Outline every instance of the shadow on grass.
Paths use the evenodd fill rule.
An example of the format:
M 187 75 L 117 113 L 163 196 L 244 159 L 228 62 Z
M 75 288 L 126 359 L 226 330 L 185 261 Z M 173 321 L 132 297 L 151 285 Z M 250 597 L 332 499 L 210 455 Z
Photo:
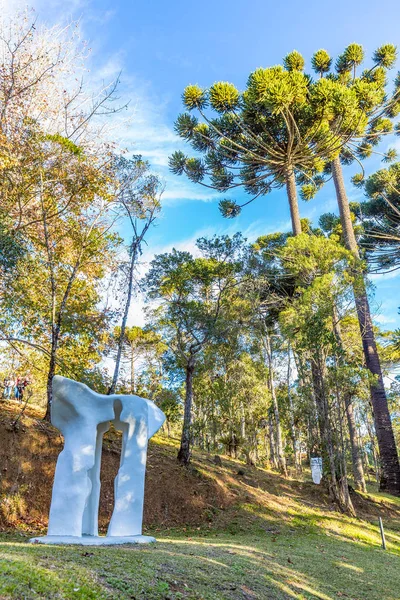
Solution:
M 175 536 L 161 538 L 154 546 L 109 548 L 67 547 L 49 547 L 18 542 L 10 536 L 0 538 L 0 597 L 29 598 L 134 598 L 142 600 L 178 599 L 183 598 L 213 600 L 318 598 L 322 600 L 333 600 L 340 596 L 360 600 L 395 600 L 398 596 L 397 576 L 398 570 L 398 559 L 394 554 L 360 544 L 319 534 L 286 530 L 265 535 L 211 535 L 202 538 Z

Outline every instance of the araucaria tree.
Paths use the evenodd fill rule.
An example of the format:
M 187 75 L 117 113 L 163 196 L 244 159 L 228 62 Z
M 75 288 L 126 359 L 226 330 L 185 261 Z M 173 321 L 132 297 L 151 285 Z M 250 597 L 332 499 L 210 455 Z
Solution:
M 395 81 L 393 94 L 388 94 L 386 90 L 387 77 L 385 72 L 394 65 L 397 56 L 396 47 L 388 44 L 377 49 L 373 57 L 373 66 L 357 76 L 357 69 L 365 59 L 362 47 L 356 44 L 350 44 L 336 62 L 336 73 L 330 73 L 326 79 L 322 76 L 329 72 L 331 61 L 326 52 L 321 50 L 314 55 L 313 62 L 314 69 L 321 74 L 321 80 L 326 82 L 326 95 L 321 98 L 321 110 L 326 117 L 334 130 L 341 114 L 337 107 L 337 97 L 355 101 L 353 113 L 349 115 L 347 130 L 341 137 L 341 148 L 330 163 L 338 204 L 344 244 L 357 260 L 356 271 L 359 276 L 354 278 L 353 290 L 366 364 L 371 376 L 370 388 L 374 419 L 380 454 L 381 468 L 380 489 L 400 495 L 400 467 L 386 395 L 364 278 L 364 271 L 355 234 L 342 171 L 342 164 L 367 158 L 384 135 L 392 131 L 392 120 L 400 111 L 400 76 Z M 391 160 L 396 156 L 393 150 L 384 155 L 385 160 Z M 356 184 L 363 180 L 363 172 L 352 179 Z
M 375 272 L 389 272 L 400 268 L 400 163 L 397 162 L 387 168 L 379 170 L 362 182 L 367 200 L 360 204 L 352 207 L 363 228 L 360 243 L 362 250 L 366 252 L 367 259 L 371 270 Z
M 347 130 L 349 119 L 356 107 L 354 98 L 339 105 L 340 117 L 331 127 L 327 116 L 320 111 L 319 97 L 324 94 L 325 81 L 313 82 L 310 77 L 303 73 L 304 59 L 295 50 L 284 59 L 285 67 L 260 68 L 250 74 L 245 92 L 241 93 L 231 83 L 219 82 L 205 90 L 196 85 L 187 86 L 183 94 L 183 101 L 188 111 L 178 117 L 175 127 L 178 134 L 190 143 L 195 151 L 202 154 L 204 158 L 190 158 L 180 151 L 175 152 L 170 159 L 171 170 L 178 175 L 185 174 L 193 181 L 218 190 L 222 193 L 241 187 L 251 196 L 242 206 L 269 193 L 273 188 L 285 186 L 287 193 L 294 236 L 301 233 L 301 227 L 296 186 L 297 181 L 303 184 L 302 195 L 307 198 L 318 190 L 323 181 L 321 174 L 327 161 L 334 158 L 340 149 L 341 139 Z M 240 212 L 241 206 L 231 200 L 220 201 L 220 208 L 225 216 L 234 217 Z M 202 121 L 190 113 L 197 110 Z M 216 113 L 215 117 L 210 114 L 210 109 Z
M 382 46 L 374 53 L 374 66 L 356 78 L 356 68 L 363 60 L 362 48 L 354 44 L 347 48 L 336 64 L 336 73 L 331 72 L 332 60 L 325 50 L 319 50 L 312 59 L 313 67 L 320 77 L 315 81 L 303 72 L 305 59 L 295 50 L 285 58 L 284 65 L 266 69 L 258 69 L 250 75 L 245 92 L 241 93 L 230 83 L 220 82 L 205 90 L 195 85 L 188 86 L 183 93 L 183 101 L 189 112 L 180 115 L 176 122 L 176 130 L 202 157 L 189 157 L 179 150 L 170 157 L 170 170 L 179 175 L 184 173 L 193 181 L 218 190 L 222 193 L 242 186 L 251 198 L 241 206 L 267 194 L 274 187 L 286 186 L 294 235 L 299 235 L 302 229 L 297 200 L 296 184 L 301 185 L 301 196 L 308 201 L 324 183 L 324 175 L 330 169 L 334 180 L 342 226 L 344 243 L 358 260 L 355 268 L 359 276 L 354 278 L 354 293 L 366 364 L 371 374 L 371 397 L 382 465 L 381 489 L 400 493 L 400 468 L 387 403 L 360 258 L 343 181 L 341 162 L 367 157 L 384 134 L 392 129 L 390 118 L 400 111 L 398 92 L 400 80 L 396 80 L 394 93 L 389 99 L 385 92 L 386 70 L 392 66 L 396 57 L 396 48 L 391 45 Z M 221 213 L 229 217 L 237 215 L 242 208 L 234 201 L 225 199 L 220 202 Z M 197 111 L 202 120 L 192 115 L 191 111 Z M 391 158 L 395 155 L 391 150 L 384 158 Z M 217 112 L 216 118 L 209 110 Z

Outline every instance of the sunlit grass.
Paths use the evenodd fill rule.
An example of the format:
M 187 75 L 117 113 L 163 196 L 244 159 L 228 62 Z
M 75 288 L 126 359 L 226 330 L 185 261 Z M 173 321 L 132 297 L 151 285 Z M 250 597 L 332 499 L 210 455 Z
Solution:
M 286 522 L 263 520 L 261 510 L 251 510 L 251 505 L 245 505 L 242 521 L 239 512 L 235 517 L 238 526 L 248 528 L 233 534 L 222 530 L 215 532 L 201 528 L 176 529 L 158 533 L 158 541 L 154 546 L 109 548 L 71 547 L 49 547 L 27 544 L 21 536 L 3 534 L 0 538 L 0 597 L 29 598 L 134 598 L 142 600 L 152 600 L 188 598 L 195 600 L 252 599 L 311 599 L 332 600 L 341 597 L 357 600 L 399 600 L 399 555 L 397 537 L 388 527 L 388 536 L 394 536 L 385 553 L 380 547 L 374 525 L 340 516 L 337 512 L 330 515 L 317 510 L 309 517 L 313 527 L 304 528 L 301 520 Z

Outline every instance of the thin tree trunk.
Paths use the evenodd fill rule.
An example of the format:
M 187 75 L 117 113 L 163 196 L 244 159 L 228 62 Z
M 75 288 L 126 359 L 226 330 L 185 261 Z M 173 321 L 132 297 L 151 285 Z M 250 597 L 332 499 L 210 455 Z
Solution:
M 47 405 L 44 420 L 51 421 L 52 385 L 52 381 L 55 374 L 55 370 L 57 361 L 57 354 L 63 317 L 71 291 L 82 262 L 85 246 L 83 245 L 77 257 L 71 273 L 59 307 L 58 313 L 56 313 L 56 285 L 54 273 L 54 265 L 48 230 L 46 213 L 42 204 L 44 233 L 50 272 L 52 295 L 52 340 L 51 347 L 49 368 L 47 380 Z M 86 233 L 86 240 L 88 239 L 98 219 L 99 214 L 93 221 Z
M 192 414 L 193 392 L 194 358 L 191 356 L 187 362 L 185 386 L 186 388 L 185 395 L 184 416 L 180 447 L 177 458 L 184 465 L 188 465 L 190 461 L 191 451 L 191 428 Z
M 353 286 L 356 308 L 360 329 L 366 365 L 375 380 L 370 386 L 371 400 L 376 434 L 379 448 L 381 467 L 380 489 L 400 496 L 400 467 L 390 415 L 383 380 L 382 372 L 376 344 L 369 304 L 362 272 L 358 268 L 357 278 Z M 332 170 L 338 203 L 344 239 L 346 248 L 352 252 L 355 257 L 359 260 L 359 253 L 351 218 L 350 210 L 345 188 L 340 158 L 338 157 L 332 162 Z
M 118 342 L 116 358 L 112 382 L 107 393 L 112 396 L 115 392 L 118 379 L 122 354 L 126 327 L 132 297 L 133 287 L 133 278 L 136 262 L 138 250 L 138 244 L 134 242 L 132 248 L 131 261 L 130 261 L 128 277 L 129 278 L 128 285 L 128 289 L 120 331 L 120 336 Z
M 47 391 L 47 402 L 44 420 L 50 422 L 51 418 L 52 388 L 52 381 L 55 373 L 56 359 L 58 341 L 59 327 L 57 327 L 57 320 L 61 322 L 61 316 L 60 312 L 57 319 L 56 315 L 56 286 L 54 270 L 53 254 L 50 242 L 47 221 L 47 216 L 43 202 L 43 197 L 41 194 L 41 201 L 43 225 L 43 229 L 47 255 L 51 289 L 51 347 L 46 393 Z M 43 187 L 43 179 L 42 182 Z
M 278 470 L 278 463 L 276 458 L 275 443 L 274 429 L 273 426 L 272 414 L 270 412 L 269 417 L 268 423 L 269 431 L 269 460 L 271 468 Z
M 242 444 L 245 440 L 246 436 L 246 434 L 245 413 L 243 403 L 241 403 L 240 408 L 241 413 L 240 420 L 240 435 L 242 439 Z
M 344 397 L 345 408 L 349 432 L 352 456 L 352 467 L 354 480 L 356 489 L 363 492 L 367 492 L 362 461 L 362 449 L 360 448 L 357 436 L 357 431 L 351 395 L 347 393 Z
M 336 378 L 336 402 L 338 423 L 340 440 L 340 453 L 338 453 L 340 468 L 340 483 L 345 505 L 350 513 L 355 513 L 349 492 L 348 475 L 346 457 L 346 451 L 344 437 L 343 427 L 342 406 L 341 397 L 337 380 Z
M 55 373 L 56 362 L 56 358 L 58 343 L 58 336 L 54 330 L 52 336 L 52 344 L 50 356 L 49 367 L 47 378 L 47 384 L 46 389 L 47 401 L 46 412 L 43 420 L 50 422 L 51 420 L 52 391 L 52 383 Z
M 286 180 L 286 187 L 289 204 L 292 225 L 292 229 L 294 236 L 298 235 L 302 233 L 300 216 L 299 212 L 295 177 L 294 173 L 291 168 L 287 173 Z
M 268 364 L 268 378 L 269 388 L 271 395 L 276 427 L 275 426 L 276 436 L 276 450 L 279 469 L 286 478 L 287 476 L 287 471 L 286 462 L 283 449 L 282 436 L 280 421 L 280 417 L 278 404 L 276 396 L 275 385 L 273 371 L 273 365 L 272 352 L 269 334 L 267 330 L 266 330 L 264 335 L 266 352 L 267 352 Z
M 211 442 L 213 450 L 214 451 L 216 450 L 217 446 L 216 442 L 217 432 L 217 423 L 215 417 L 215 402 L 213 397 L 212 396 L 212 401 L 211 408 L 212 406 L 211 427 Z
M 287 377 L 288 395 L 290 414 L 290 426 L 292 442 L 294 459 L 296 473 L 301 472 L 301 460 L 299 460 L 299 454 L 298 443 L 294 418 L 294 409 L 292 396 L 290 388 L 291 368 L 291 349 L 289 343 L 288 350 L 288 362 Z
M 345 389 L 343 396 L 350 440 L 352 459 L 352 468 L 355 486 L 356 489 L 363 492 L 366 492 L 366 487 L 362 459 L 362 450 L 359 445 L 358 440 L 351 393 L 348 389 Z M 334 307 L 333 322 L 334 332 L 340 353 L 339 360 L 339 365 L 344 366 L 344 350 L 340 323 L 335 305 Z
M 135 360 L 134 349 L 132 346 L 131 350 L 132 354 L 131 355 L 131 377 L 130 375 L 131 383 L 131 393 L 134 394 L 135 394 Z
M 351 502 L 350 495 L 346 494 L 341 484 L 338 480 L 336 472 L 335 455 L 332 437 L 332 432 L 329 417 L 329 408 L 325 390 L 323 370 L 323 362 L 320 357 L 311 359 L 311 367 L 312 371 L 318 411 L 318 417 L 321 438 L 323 446 L 323 453 L 328 461 L 330 474 L 330 489 L 335 500 L 341 510 L 354 516 L 355 512 Z

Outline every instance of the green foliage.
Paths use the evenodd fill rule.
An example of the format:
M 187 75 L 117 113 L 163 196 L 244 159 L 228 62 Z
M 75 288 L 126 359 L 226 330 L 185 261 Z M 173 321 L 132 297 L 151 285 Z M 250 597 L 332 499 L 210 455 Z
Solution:
M 313 55 L 311 63 L 314 71 L 322 76 L 326 73 L 328 73 L 331 67 L 332 60 L 327 51 L 323 49 L 320 49 Z
M 332 131 L 338 122 L 347 135 L 350 124 L 357 119 L 358 128 L 365 127 L 365 120 L 360 113 L 357 93 L 330 79 L 323 79 L 315 83 L 302 72 L 303 58 L 296 52 L 292 52 L 285 60 L 286 70 L 281 66 L 257 69 L 249 76 L 246 89 L 241 95 L 233 85 L 222 82 L 214 84 L 208 91 L 201 90 L 202 101 L 207 102 L 217 114 L 217 118 L 208 117 L 199 106 L 202 122 L 186 114 L 178 116 L 175 129 L 181 137 L 190 143 L 193 149 L 202 153 L 205 159 L 194 158 L 189 160 L 182 152 L 175 152 L 170 159 L 170 168 L 176 174 L 186 174 L 192 181 L 205 184 L 222 192 L 242 186 L 253 198 L 267 194 L 275 187 L 286 185 L 288 174 L 292 169 L 299 181 L 303 179 L 303 197 L 309 199 L 323 185 L 323 171 L 327 162 L 337 155 L 341 141 L 337 131 Z M 224 215 L 231 217 L 239 213 L 239 205 L 233 200 L 223 200 L 220 206 Z M 295 119 L 295 128 L 289 124 Z M 189 108 L 196 108 L 194 101 Z
M 57 133 L 58 134 L 46 134 L 43 139 L 55 142 L 61 146 L 69 152 L 78 157 L 83 156 L 83 150 L 73 142 L 69 139 Z
M 181 151 L 175 151 L 169 159 L 169 166 L 171 170 L 174 174 L 183 175 L 186 164 L 186 155 Z
M 219 113 L 224 113 L 236 109 L 239 103 L 240 95 L 239 93 L 233 84 L 225 82 L 218 82 L 210 87 L 209 94 L 209 100 L 211 107 Z
M 190 85 L 185 88 L 182 97 L 183 103 L 185 107 L 189 110 L 198 109 L 204 109 L 207 105 L 207 97 L 205 91 L 201 89 L 198 85 Z
M 390 149 L 388 149 L 383 159 L 383 162 L 388 163 L 390 163 L 397 159 L 398 154 L 396 149 L 392 148 Z
M 305 63 L 304 59 L 298 51 L 294 50 L 285 57 L 283 61 L 285 69 L 288 71 L 303 71 Z
M 17 263 L 23 256 L 26 250 L 25 249 L 20 235 L 14 234 L 7 228 L 5 224 L 0 221 L 0 274 L 3 276 L 11 274 Z
M 249 77 L 247 89 L 243 96 L 245 104 L 250 111 L 251 105 L 255 104 L 254 108 L 264 107 L 272 113 L 272 115 L 280 113 L 286 107 L 292 106 L 293 108 L 303 106 L 306 100 L 309 81 L 305 75 L 297 71 L 285 71 L 280 67 L 274 67 L 266 69 L 260 68 L 253 72 Z
M 219 207 L 219 208 L 222 215 L 227 218 L 233 218 L 239 215 L 241 211 L 241 207 L 235 202 L 227 199 L 220 200 Z
M 377 49 L 373 57 L 374 65 L 357 76 L 357 70 L 364 62 L 364 49 L 356 43 L 348 45 L 336 61 L 336 73 L 331 71 L 332 60 L 326 50 L 320 49 L 312 57 L 312 67 L 321 77 L 315 82 L 304 71 L 304 59 L 296 50 L 288 54 L 281 65 L 257 69 L 249 75 L 246 88 L 241 94 L 231 83 L 217 82 L 207 90 L 191 85 L 184 91 L 184 104 L 190 110 L 199 109 L 202 122 L 187 114 L 178 116 L 175 131 L 204 157 L 189 159 L 181 152 L 175 152 L 170 159 L 170 167 L 173 173 L 180 175 L 185 173 L 192 181 L 209 186 L 221 192 L 243 187 L 252 200 L 269 193 L 272 189 L 286 185 L 289 174 L 293 172 L 304 200 L 310 200 L 322 186 L 329 171 L 329 163 L 340 154 L 343 164 L 349 164 L 357 158 L 364 160 L 371 156 L 383 137 L 393 131 L 392 119 L 400 112 L 400 101 L 397 96 L 386 92 L 387 70 L 393 65 L 397 51 L 394 45 L 386 44 Z M 238 215 L 240 206 L 233 198 L 220 203 L 221 213 L 228 217 Z M 216 112 L 216 119 L 202 111 L 207 104 Z M 395 159 L 394 150 L 389 150 L 384 157 L 386 163 Z
M 397 47 L 392 44 L 385 44 L 380 47 L 374 52 L 373 57 L 374 62 L 378 64 L 387 69 L 389 69 L 393 67 L 396 61 L 397 57 Z
M 312 183 L 310 183 L 302 186 L 300 192 L 301 198 L 306 201 L 308 201 L 312 199 L 316 194 L 318 190 L 316 186 Z
M 354 186 L 362 188 L 364 186 L 365 180 L 364 173 L 358 173 L 354 175 L 351 180 Z
M 302 233 L 302 234 L 288 239 L 280 254 L 286 269 L 297 276 L 301 282 L 303 278 L 306 283 L 310 278 L 314 280 L 317 276 L 322 275 L 335 273 L 344 275 L 349 267 L 353 264 L 354 260 L 351 253 L 340 244 L 331 239 L 320 236 L 312 236 Z
M 181 420 L 182 414 L 182 401 L 179 394 L 174 390 L 166 388 L 162 388 L 155 397 L 155 402 L 161 409 L 164 413 L 169 424 L 177 423 Z
M 363 62 L 364 58 L 364 51 L 361 45 L 353 43 L 346 47 L 342 55 L 337 59 L 336 64 L 336 69 L 338 73 L 342 74 L 349 71 L 353 70 Z
M 332 213 L 324 213 L 319 219 L 319 224 L 323 231 L 329 233 L 333 230 L 333 228 L 337 226 L 337 225 L 340 221 L 337 215 L 336 215 Z
M 240 271 L 240 262 L 238 262 L 242 244 L 241 236 L 237 234 L 231 241 L 228 236 L 215 237 L 210 240 L 200 239 L 196 243 L 203 256 L 195 258 L 188 253 L 175 250 L 171 253 L 157 256 L 152 262 L 150 270 L 145 279 L 145 283 L 149 298 L 157 301 L 157 307 L 152 312 L 152 327 L 162 335 L 169 348 L 175 355 L 179 361 L 187 361 L 191 356 L 202 352 L 204 347 L 218 336 L 223 335 L 226 329 L 230 327 L 226 314 L 230 295 L 234 293 L 236 285 L 236 276 Z
M 367 257 L 373 269 L 385 270 L 395 268 L 400 264 L 400 247 L 399 243 L 400 233 L 400 163 L 397 162 L 385 169 L 379 170 L 366 179 L 364 188 L 368 201 L 362 202 L 358 216 L 363 228 L 363 235 L 361 239 L 361 245 L 366 248 Z
M 175 130 L 179 136 L 185 139 L 190 139 L 192 136 L 195 129 L 198 124 L 198 120 L 193 116 L 187 113 L 182 113 L 184 114 L 179 115 L 175 124 Z
M 185 171 L 190 180 L 196 183 L 200 182 L 204 179 L 205 173 L 205 167 L 200 159 L 194 158 L 188 158 L 185 163 Z

